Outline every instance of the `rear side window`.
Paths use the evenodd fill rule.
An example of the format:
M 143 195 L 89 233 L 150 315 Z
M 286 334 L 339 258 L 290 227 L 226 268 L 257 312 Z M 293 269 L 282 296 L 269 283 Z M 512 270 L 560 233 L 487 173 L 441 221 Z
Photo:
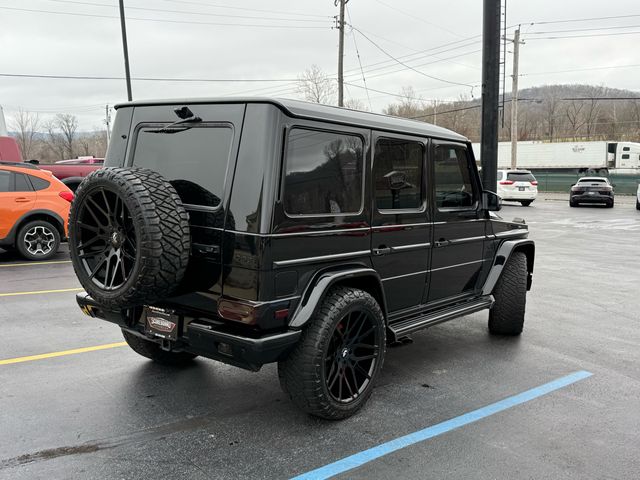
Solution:
M 27 192 L 34 191 L 26 175 L 19 173 L 15 173 L 15 182 L 14 191 L 19 192 Z
M 7 192 L 11 191 L 11 183 L 12 176 L 11 172 L 7 171 L 0 170 L 0 192 Z
M 374 161 L 374 176 L 376 205 L 379 210 L 420 209 L 423 203 L 422 198 L 422 176 L 424 152 L 424 146 L 419 142 L 396 139 L 382 138 L 376 142 Z
M 291 215 L 334 215 L 359 213 L 362 208 L 363 186 L 363 141 L 359 136 L 295 128 L 289 134 L 286 150 L 284 188 L 284 204 L 285 212 Z
M 33 189 L 37 191 L 42 190 L 43 190 L 49 187 L 50 183 L 49 181 L 30 175 L 29 174 L 29 179 L 32 185 L 33 185 Z
M 436 206 L 439 208 L 468 208 L 473 206 L 476 200 L 473 188 L 472 175 L 466 150 L 463 146 L 440 145 L 436 145 L 434 159 L 435 186 L 436 194 Z
M 202 125 L 185 129 L 178 128 L 162 131 L 162 126 L 144 127 L 138 131 L 133 160 L 135 166 L 151 169 L 159 173 L 172 184 L 185 204 L 217 208 L 222 200 L 227 167 L 233 139 L 233 130 L 228 126 L 212 126 Z
M 630 157 L 630 155 L 628 154 L 624 154 L 620 157 L 623 159 L 629 159 Z
M 531 182 L 535 181 L 535 178 L 531 173 L 527 172 L 511 172 L 507 173 L 507 180 L 509 180 L 515 182 Z

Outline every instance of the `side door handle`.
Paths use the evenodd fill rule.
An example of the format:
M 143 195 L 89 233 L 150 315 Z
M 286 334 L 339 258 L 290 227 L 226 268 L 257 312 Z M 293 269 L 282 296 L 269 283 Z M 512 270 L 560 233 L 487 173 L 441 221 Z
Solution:
M 372 249 L 373 255 L 379 256 L 391 253 L 392 249 L 391 247 L 387 247 L 384 245 L 382 245 L 377 248 Z
M 17 197 L 16 199 L 15 197 L 15 202 L 20 203 L 30 202 L 29 201 L 29 199 L 25 197 Z
M 440 239 L 434 242 L 434 246 L 437 247 L 442 247 L 447 246 L 450 242 L 447 240 L 443 238 Z

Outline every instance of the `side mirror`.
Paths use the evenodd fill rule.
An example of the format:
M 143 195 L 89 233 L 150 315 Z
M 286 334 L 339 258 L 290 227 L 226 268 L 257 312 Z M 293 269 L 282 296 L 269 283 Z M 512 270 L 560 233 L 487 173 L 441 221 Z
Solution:
M 494 192 L 485 190 L 483 193 L 483 208 L 488 211 L 497 211 L 501 210 L 502 206 L 502 199 Z

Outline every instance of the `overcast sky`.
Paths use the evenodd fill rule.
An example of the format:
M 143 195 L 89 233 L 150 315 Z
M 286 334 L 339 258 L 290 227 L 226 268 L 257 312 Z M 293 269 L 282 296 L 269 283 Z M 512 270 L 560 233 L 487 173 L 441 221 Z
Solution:
M 125 0 L 132 77 L 154 78 L 215 79 L 264 79 L 283 80 L 270 82 L 213 82 L 133 81 L 133 99 L 241 95 L 298 96 L 293 80 L 314 63 L 335 78 L 337 67 L 338 31 L 331 28 L 338 10 L 332 0 Z M 349 0 L 347 34 L 345 40 L 345 98 L 358 98 L 374 112 L 393 102 L 403 86 L 412 86 L 424 100 L 447 100 L 480 95 L 482 0 Z M 507 25 L 521 24 L 525 45 L 521 46 L 520 87 L 557 83 L 583 83 L 638 90 L 640 74 L 640 4 L 635 0 L 508 0 Z M 0 74 L 124 77 L 124 69 L 117 0 L 0 0 Z M 58 113 L 77 114 L 82 129 L 90 130 L 104 123 L 104 105 L 126 101 L 125 80 L 38 79 L 0 76 L 0 101 L 8 118 L 18 107 L 39 112 L 42 118 Z M 369 92 L 367 97 L 356 51 L 357 46 Z M 405 64 L 440 80 L 435 80 L 410 69 Z M 508 54 L 507 72 L 511 72 L 511 58 Z M 562 23 L 541 23 L 561 20 L 574 20 Z M 592 18 L 599 20 L 573 21 Z

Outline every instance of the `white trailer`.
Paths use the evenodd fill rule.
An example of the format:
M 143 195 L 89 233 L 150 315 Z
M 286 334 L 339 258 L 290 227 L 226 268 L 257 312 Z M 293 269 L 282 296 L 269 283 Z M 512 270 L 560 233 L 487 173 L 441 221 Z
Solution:
M 535 141 L 518 142 L 517 159 L 517 168 L 521 168 L 536 171 L 585 173 L 605 175 L 614 173 L 627 174 L 640 174 L 640 143 L 630 142 L 610 142 L 606 141 L 588 142 L 563 142 L 547 143 Z M 498 169 L 511 168 L 511 142 L 499 142 L 498 147 Z M 480 143 L 474 143 L 473 148 L 476 160 L 480 160 Z

